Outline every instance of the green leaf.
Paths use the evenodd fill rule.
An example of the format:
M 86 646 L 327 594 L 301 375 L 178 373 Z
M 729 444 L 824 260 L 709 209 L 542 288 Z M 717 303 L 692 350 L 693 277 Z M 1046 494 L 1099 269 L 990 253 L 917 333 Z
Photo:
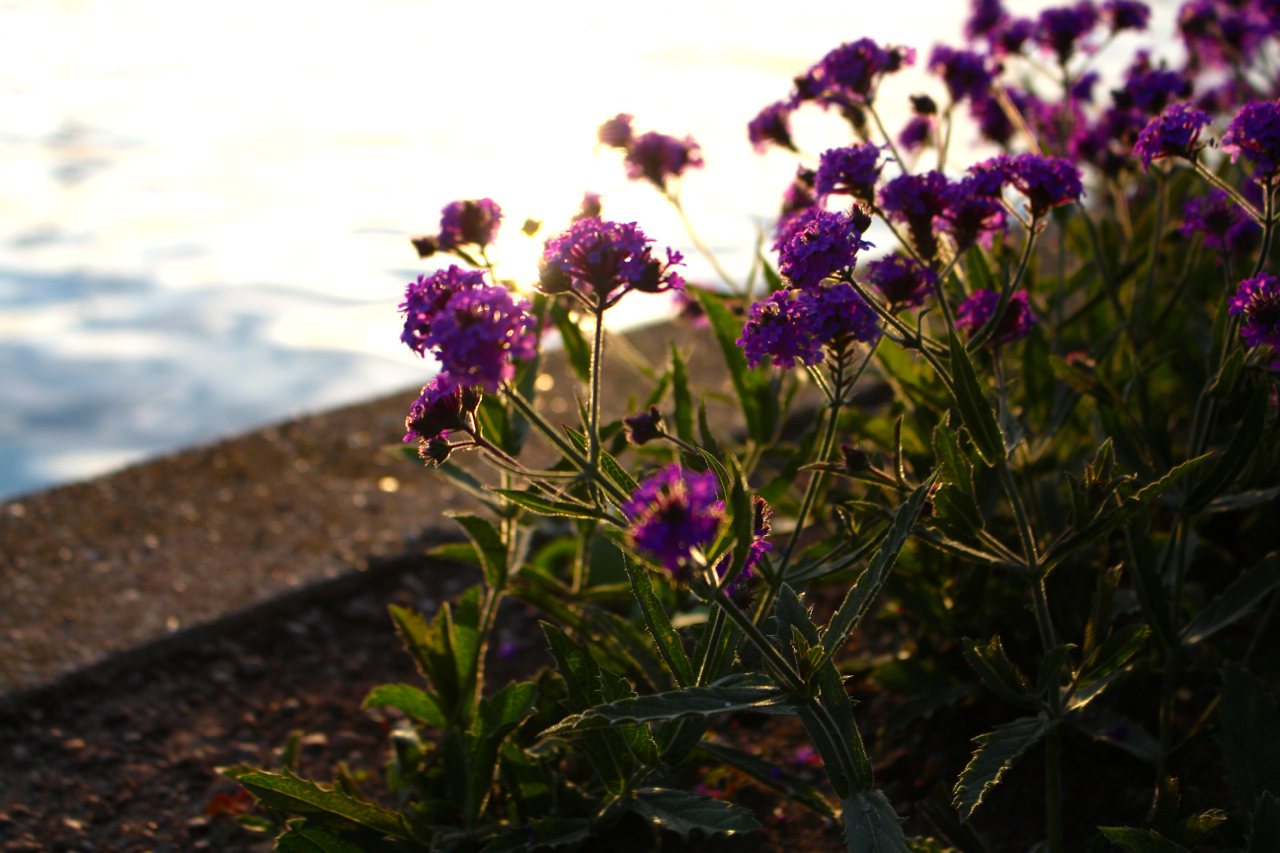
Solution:
M 1273 500 L 1280 495 L 1280 486 L 1271 488 L 1251 490 L 1236 494 L 1219 497 L 1213 500 L 1200 511 L 1203 513 L 1215 513 L 1236 511 L 1253 507 Z
M 471 539 L 481 560 L 486 583 L 492 588 L 501 589 L 505 587 L 508 578 L 507 549 L 498 530 L 488 521 L 476 515 L 447 513 L 461 525 Z
M 638 484 L 623 468 L 612 455 L 601 449 L 599 459 L 601 468 L 608 477 L 628 496 L 636 490 Z M 578 450 L 585 453 L 588 446 L 587 440 L 583 434 L 576 430 L 566 428 L 566 432 Z
M 388 608 L 393 621 L 404 645 L 417 664 L 420 672 L 428 681 L 445 706 L 450 709 L 456 705 L 460 688 L 458 680 L 458 670 L 452 645 L 452 618 L 450 605 L 446 602 L 437 613 L 434 621 L 430 626 L 421 615 L 413 611 L 393 605 Z
M 830 659 L 868 610 L 884 584 L 902 548 L 920 516 L 934 479 L 932 476 L 928 481 L 917 487 L 897 512 L 886 536 L 867 568 L 849 591 L 836 613 L 832 617 L 822 638 L 825 659 Z
M 991 732 L 975 738 L 978 747 L 969 763 L 960 776 L 954 791 L 954 805 L 963 821 L 967 821 L 988 791 L 997 784 L 1002 776 L 1026 751 L 1043 737 L 1051 724 L 1047 719 L 1039 716 L 1022 718 L 998 727 Z
M 503 508 L 499 502 L 494 500 L 484 483 L 468 471 L 452 462 L 444 462 L 433 468 L 434 472 L 443 477 L 472 497 L 478 500 L 498 514 L 503 513 Z
M 339 792 L 323 790 L 311 781 L 301 779 L 286 770 L 282 775 L 271 774 L 253 768 L 239 766 L 218 769 L 220 773 L 236 781 L 252 793 L 263 805 L 313 820 L 317 823 L 340 831 L 364 829 L 406 840 L 410 838 L 398 813 L 373 804 L 362 802 Z
M 1240 381 L 1245 374 L 1245 347 L 1238 347 L 1224 361 L 1219 373 L 1213 380 L 1208 389 L 1209 395 L 1224 401 L 1233 395 Z
M 935 497 L 935 503 L 946 492 L 945 504 L 955 509 L 956 520 L 974 532 L 984 527 L 984 520 L 974 496 L 972 468 L 968 457 L 961 448 L 958 435 L 943 422 L 939 422 L 934 431 L 933 445 L 942 469 L 939 479 L 947 484 Z
M 1115 632 L 1084 662 L 1074 684 L 1077 689 L 1083 689 L 1113 672 L 1125 664 L 1136 652 L 1150 634 L 1150 629 L 1145 625 L 1129 625 Z
M 1260 384 L 1254 392 L 1242 421 L 1236 430 L 1227 448 L 1211 471 L 1195 488 L 1185 502 L 1185 508 L 1191 512 L 1196 512 L 1215 498 L 1232 483 L 1243 470 L 1256 448 L 1260 445 L 1269 404 L 1268 386 Z
M 1043 696 L 1051 690 L 1056 689 L 1061 681 L 1060 674 L 1070 651 L 1075 648 L 1075 644 L 1068 643 L 1059 645 L 1045 654 L 1041 661 L 1037 677 L 1036 690 L 1037 696 Z
M 562 300 L 554 300 L 550 311 L 551 317 L 560 333 L 569 364 L 582 382 L 589 383 L 591 376 L 590 369 L 591 347 L 583 335 L 579 326 L 571 318 Z
M 674 676 L 677 684 L 682 688 L 692 686 L 695 678 L 688 656 L 653 586 L 652 578 L 644 569 L 636 566 L 624 555 L 624 566 L 647 627 L 662 657 Z
M 399 683 L 381 685 L 374 688 L 365 699 L 361 707 L 366 709 L 373 707 L 393 707 L 421 723 L 443 729 L 447 724 L 447 715 L 438 698 L 431 694 L 410 685 Z
M 688 373 L 684 362 L 674 342 L 671 343 L 673 400 L 675 409 L 674 416 L 677 435 L 680 439 L 691 445 L 695 443 L 693 435 L 693 405 L 689 388 Z
M 762 674 L 735 674 L 703 687 L 689 687 L 663 693 L 634 697 L 595 706 L 568 717 L 546 732 L 552 734 L 599 726 L 610 726 L 625 723 L 647 723 L 689 717 L 713 716 L 739 711 L 773 709 L 789 704 L 789 696 Z
M 532 682 L 513 682 L 491 697 L 481 700 L 474 725 L 467 735 L 467 786 L 464 812 L 468 828 L 475 825 L 487 803 L 492 787 L 502 740 L 516 728 L 520 721 L 532 711 L 538 685 Z
M 1126 547 L 1129 557 L 1126 569 L 1141 607 L 1143 615 L 1151 626 L 1160 648 L 1167 651 L 1175 646 L 1177 639 L 1170 617 L 1170 609 L 1157 568 L 1158 556 L 1155 545 L 1143 524 L 1136 521 L 1129 524 L 1125 532 Z
M 1272 853 L 1280 849 L 1280 804 L 1271 792 L 1262 794 L 1253 813 L 1252 828 L 1246 853 Z
M 1159 743 L 1140 723 L 1104 707 L 1101 711 L 1086 716 L 1074 715 L 1072 720 L 1079 729 L 1094 739 L 1122 750 L 1145 762 L 1154 766 L 1160 762 L 1161 754 Z
M 1101 832 L 1114 842 L 1132 853 L 1190 853 L 1186 848 L 1152 830 L 1129 827 L 1100 827 Z
M 714 454 L 722 452 L 711 431 L 707 417 L 706 404 L 706 399 L 704 395 L 699 401 L 698 417 L 699 439 L 701 447 L 705 448 Z
M 873 789 L 851 794 L 842 801 L 842 812 L 847 853 L 911 853 L 902 831 L 901 822 L 889 801 L 881 791 Z
M 666 829 L 674 831 L 687 839 L 691 832 L 697 831 L 709 836 L 747 832 L 760 828 L 759 824 L 749 811 L 737 805 L 699 794 L 671 789 L 646 788 L 636 791 L 632 799 L 623 802 L 624 806 Z
M 1026 680 L 1004 653 L 998 636 L 994 636 L 987 646 L 983 647 L 972 639 L 964 638 L 964 657 L 985 685 L 1004 700 L 1023 708 L 1033 710 L 1038 706 L 1029 691 Z
M 492 489 L 494 493 L 501 495 L 511 502 L 544 516 L 597 519 L 617 522 L 594 507 L 573 501 L 551 499 L 530 491 L 502 489 Z
M 768 444 L 772 436 L 762 436 L 762 418 L 755 392 L 757 380 L 749 369 L 744 355 L 736 343 L 742 332 L 741 324 L 726 307 L 720 297 L 702 289 L 696 289 L 696 294 L 703 307 L 714 334 L 720 346 L 747 423 L 749 436 L 761 444 Z
M 550 849 L 579 844 L 591 836 L 590 820 L 574 818 L 547 818 L 534 820 L 526 825 L 508 829 L 498 834 L 482 849 L 480 853 L 523 853 L 527 851 Z
M 984 397 L 968 353 L 955 334 L 951 331 L 949 338 L 955 404 L 980 456 L 989 466 L 1006 458 L 1005 442 L 992 408 Z
M 836 815 L 831 806 L 819 791 L 794 775 L 752 753 L 727 745 L 705 741 L 698 745 L 698 749 L 709 756 L 749 776 L 758 783 L 781 793 L 809 809 L 829 819 L 835 819 Z
M 1223 628 L 1234 623 L 1252 610 L 1266 594 L 1280 585 L 1280 554 L 1272 553 L 1256 565 L 1246 570 L 1219 595 L 1212 600 L 1199 615 L 1186 626 L 1181 633 L 1181 641 L 1192 646 L 1202 641 Z
M 331 832 L 321 827 L 309 827 L 304 824 L 300 826 L 293 826 L 276 840 L 275 850 L 285 853 L 363 853 L 362 848 L 341 840 Z
M 1138 515 L 1164 493 L 1205 462 L 1210 457 L 1206 455 L 1185 462 L 1173 468 L 1162 478 L 1149 484 L 1127 499 L 1115 510 L 1102 514 L 1082 530 L 1061 539 L 1041 558 L 1041 571 L 1046 574 L 1055 566 L 1067 557 L 1083 549 L 1118 527 L 1127 523 Z
M 1264 793 L 1280 796 L 1280 718 L 1274 697 L 1266 691 L 1264 684 L 1240 664 L 1229 663 L 1223 668 L 1219 710 L 1221 729 L 1217 739 L 1226 764 L 1231 791 L 1238 807 L 1250 812 Z

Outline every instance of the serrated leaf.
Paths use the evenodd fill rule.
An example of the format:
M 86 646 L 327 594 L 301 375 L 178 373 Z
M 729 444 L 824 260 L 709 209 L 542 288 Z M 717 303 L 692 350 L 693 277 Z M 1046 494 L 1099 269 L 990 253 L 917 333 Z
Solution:
M 393 707 L 421 723 L 443 729 L 447 724 L 447 715 L 438 698 L 430 693 L 407 684 L 400 683 L 380 685 L 372 689 L 362 704 L 361 708 L 382 707 Z
M 1234 433 L 1228 446 L 1210 472 L 1195 488 L 1183 506 L 1189 512 L 1196 512 L 1216 497 L 1232 483 L 1242 471 L 1258 446 L 1264 430 L 1270 397 L 1267 386 L 1260 384 L 1253 394 L 1242 421 Z
M 847 853 L 911 853 L 903 834 L 900 820 L 889 801 L 881 791 L 873 789 L 848 795 L 842 802 L 842 814 Z
M 822 638 L 825 660 L 833 655 L 865 614 L 878 594 L 921 513 L 934 479 L 932 476 L 928 481 L 917 487 L 897 512 L 886 536 L 867 568 L 849 591 L 836 613 L 832 617 Z
M 1129 625 L 1113 633 L 1083 664 L 1075 682 L 1077 689 L 1085 688 L 1124 665 L 1137 651 L 1150 634 L 1150 629 L 1144 625 Z
M 1264 793 L 1280 794 L 1280 719 L 1275 698 L 1267 692 L 1264 684 L 1240 664 L 1230 663 L 1223 668 L 1219 710 L 1221 729 L 1217 739 L 1226 764 L 1231 791 L 1238 807 L 1250 812 Z
M 1280 554 L 1273 553 L 1256 565 L 1245 571 L 1218 596 L 1213 599 L 1198 616 L 1187 625 L 1181 633 L 1181 641 L 1192 646 L 1202 641 L 1223 628 L 1234 623 L 1252 610 L 1268 592 L 1280 585 Z
M 311 781 L 301 779 L 286 770 L 281 776 L 246 767 L 220 768 L 220 773 L 231 778 L 246 788 L 264 805 L 313 820 L 336 829 L 364 829 L 406 840 L 410 837 L 398 813 L 373 804 L 362 802 L 339 792 L 323 790 Z
M 309 827 L 304 825 L 291 828 L 277 839 L 275 850 L 285 853 L 363 853 L 362 848 L 341 840 L 330 831 L 321 827 Z
M 529 491 L 502 489 L 492 489 L 493 492 L 522 507 L 544 516 L 593 519 L 615 521 L 594 507 L 574 501 L 552 499 Z
M 985 398 L 965 346 L 960 341 L 952 331 L 949 336 L 954 398 L 956 406 L 980 456 L 986 464 L 993 465 L 1006 458 L 1005 441 L 997 422 L 995 413 Z
M 705 741 L 698 745 L 698 749 L 713 758 L 749 776 L 760 784 L 780 792 L 809 809 L 829 819 L 835 819 L 835 812 L 822 794 L 816 789 L 794 775 L 752 753 L 727 745 Z
M 567 718 L 545 732 L 550 735 L 580 729 L 629 723 L 647 723 L 689 717 L 715 716 L 726 713 L 789 705 L 786 693 L 761 674 L 735 674 L 708 685 L 625 699 L 595 706 Z
M 457 703 L 460 686 L 458 679 L 458 670 L 452 645 L 452 617 L 450 604 L 446 603 L 437 613 L 434 622 L 429 625 L 419 613 L 393 605 L 389 606 L 389 612 L 404 645 L 417 664 L 419 671 L 428 681 L 445 706 L 451 709 Z
M 1024 718 L 999 726 L 991 732 L 975 738 L 978 748 L 959 778 L 954 791 L 954 805 L 962 821 L 967 821 L 988 791 L 997 784 L 1002 776 L 1027 750 L 1041 739 L 1048 730 L 1051 722 L 1040 716 Z
M 491 588 L 500 589 L 505 587 L 508 575 L 507 556 L 507 549 L 498 530 L 488 521 L 475 515 L 449 513 L 464 529 L 473 543 L 480 558 L 486 582 Z
M 963 639 L 964 657 L 986 687 L 1008 702 L 1029 710 L 1037 707 L 1035 700 L 1030 696 L 1026 680 L 1004 653 L 997 635 L 984 647 L 968 637 Z
M 624 555 L 624 567 L 648 629 L 663 659 L 671 671 L 678 685 L 683 688 L 693 685 L 695 677 L 689 660 L 679 636 L 673 627 L 662 603 L 653 587 L 652 579 L 644 569 L 632 565 L 632 561 Z
M 760 828 L 759 824 L 749 811 L 739 806 L 700 794 L 670 789 L 645 788 L 637 791 L 631 800 L 622 802 L 624 806 L 666 829 L 674 831 L 687 839 L 691 832 L 697 831 L 709 836 L 747 832 Z
M 719 344 L 747 424 L 749 436 L 761 444 L 768 444 L 771 436 L 762 436 L 762 419 L 755 390 L 757 380 L 749 369 L 744 355 L 736 343 L 742 332 L 742 325 L 725 306 L 719 296 L 698 288 L 696 295 L 703 307 L 714 334 Z
M 1152 830 L 1130 827 L 1099 827 L 1100 831 L 1114 842 L 1132 853 L 1190 853 L 1186 848 Z

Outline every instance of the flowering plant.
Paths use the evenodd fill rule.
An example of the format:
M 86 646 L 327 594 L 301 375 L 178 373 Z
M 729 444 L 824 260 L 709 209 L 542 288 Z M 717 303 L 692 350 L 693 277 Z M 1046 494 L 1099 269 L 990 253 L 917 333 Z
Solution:
M 332 788 L 244 767 L 226 770 L 281 816 L 279 849 L 513 851 L 588 847 L 633 820 L 682 834 L 747 833 L 760 825 L 750 810 L 687 784 L 687 768 L 715 762 L 840 824 L 849 853 L 987 849 L 980 836 L 1051 850 L 1271 850 L 1280 831 L 1280 719 L 1257 657 L 1280 580 L 1271 526 L 1280 489 L 1280 436 L 1275 419 L 1280 293 L 1272 263 L 1280 157 L 1280 102 L 1270 68 L 1280 17 L 1272 2 L 1191 0 L 1177 18 L 1193 61 L 1174 70 L 1139 52 L 1107 106 L 1094 103 L 1093 55 L 1121 33 L 1147 27 L 1148 8 L 1131 0 L 1084 1 L 1019 20 L 994 0 L 975 0 L 964 49 L 939 46 L 929 56 L 941 99 L 916 94 L 908 129 L 895 138 L 876 107 L 915 50 L 862 39 L 836 47 L 747 125 L 749 143 L 802 158 L 774 231 L 776 258 L 760 255 L 747 282 L 737 282 L 689 232 L 728 290 L 687 286 L 678 251 L 659 251 L 636 223 L 611 222 L 590 193 L 574 222 L 548 240 L 528 299 L 497 278 L 487 252 L 503 214 L 491 199 L 451 203 L 436 237 L 415 239 L 421 254 L 449 253 L 463 261 L 408 285 L 402 341 L 441 366 L 405 421 L 420 458 L 487 508 L 457 517 L 471 544 L 447 551 L 480 567 L 484 581 L 432 621 L 393 607 L 395 623 L 429 684 L 379 687 L 365 703 L 400 710 L 387 777 L 398 811 L 371 802 L 343 777 Z M 650 370 L 651 394 L 624 419 L 601 422 L 606 317 L 621 301 L 669 291 L 705 326 L 732 385 L 736 419 L 715 422 L 695 400 L 687 354 L 673 345 L 667 366 Z M 556 669 L 486 695 L 485 657 L 500 602 L 509 596 L 540 610 Z M 602 123 L 597 140 L 678 207 L 680 175 L 704 164 L 696 141 L 634 130 L 630 114 Z M 717 720 L 742 713 L 798 717 L 827 778 L 819 787 L 715 736 Z M 539 405 L 539 330 L 555 325 L 584 393 L 576 426 L 556 426 Z M 1032 753 L 1043 766 L 1043 811 L 1029 839 L 1008 829 L 1029 819 L 1016 805 L 997 813 L 1001 780 Z M 835 108 L 850 124 L 852 143 L 810 159 L 789 129 L 791 112 Z M 960 170 L 951 158 L 962 103 L 996 153 Z M 856 711 L 847 684 L 899 700 L 892 713 Z M 894 753 L 913 770 L 892 793 L 876 779 Z M 866 235 L 877 220 L 893 234 L 893 251 L 873 259 Z M 458 464 L 464 450 L 491 466 L 488 480 Z M 876 625 L 893 640 L 890 655 L 874 654 Z M 858 723 L 878 722 L 870 749 Z M 1080 807 L 1095 786 L 1106 803 Z M 528 446 L 553 461 L 534 467 Z

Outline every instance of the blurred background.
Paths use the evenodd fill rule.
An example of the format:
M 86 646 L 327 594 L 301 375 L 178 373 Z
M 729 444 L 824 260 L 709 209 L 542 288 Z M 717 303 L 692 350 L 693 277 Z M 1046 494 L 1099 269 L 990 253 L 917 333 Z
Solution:
M 230 0 L 200 7 L 149 0 L 0 0 L 0 499 L 108 471 L 141 459 L 300 413 L 354 403 L 427 381 L 432 369 L 398 343 L 398 305 L 406 282 L 440 264 L 418 260 L 407 238 L 437 231 L 441 206 L 455 199 L 492 196 L 508 215 L 497 248 L 501 275 L 531 283 L 542 238 L 566 225 L 586 189 L 602 193 L 605 218 L 639 222 L 651 238 L 686 252 L 691 282 L 715 282 L 670 208 L 649 185 L 626 182 L 618 152 L 595 147 L 594 127 L 619 111 L 634 113 L 636 128 L 697 138 L 708 166 L 684 178 L 681 198 L 704 239 L 734 275 L 745 275 L 759 228 L 769 228 L 796 161 L 779 151 L 757 156 L 746 139 L 746 123 L 764 106 L 787 96 L 793 79 L 841 42 L 866 36 L 919 49 L 918 67 L 888 79 L 878 102 L 893 133 L 908 119 L 908 94 L 944 90 L 920 68 L 935 42 L 959 43 L 969 3 L 953 0 L 884 3 L 818 0 L 790 6 L 711 0 L 617 4 L 571 2 L 471 4 L 372 0 L 305 5 L 275 0 Z M 1109 83 L 1143 44 L 1180 62 L 1171 34 L 1176 3 L 1156 0 L 1149 34 L 1122 37 L 1098 63 Z M 793 121 L 796 138 L 813 155 L 850 139 L 840 118 L 808 106 Z M 624 325 L 651 321 L 668 313 L 667 297 L 632 296 L 617 309 Z M 961 132 L 952 159 L 962 166 L 986 153 Z M 537 240 L 518 233 L 526 215 L 545 221 Z M 1047 4 L 1014 0 L 1009 10 L 1025 15 Z

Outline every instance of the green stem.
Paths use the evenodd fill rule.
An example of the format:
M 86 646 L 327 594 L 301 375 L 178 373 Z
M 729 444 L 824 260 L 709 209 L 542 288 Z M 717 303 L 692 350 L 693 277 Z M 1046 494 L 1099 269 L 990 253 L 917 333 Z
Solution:
M 726 617 L 725 609 L 718 606 L 712 628 L 712 633 L 707 646 L 707 650 L 696 678 L 695 686 L 705 686 L 709 681 L 713 667 L 713 660 L 716 656 L 716 652 L 723 633 Z
M 908 174 L 909 172 L 905 161 L 901 156 L 891 136 L 886 129 L 877 111 L 874 107 L 873 102 L 866 105 L 867 110 L 872 116 L 878 129 L 889 147 L 894 159 L 898 164 L 903 174 Z
M 1027 236 L 1017 270 L 1012 278 L 1008 280 L 1001 293 L 999 301 L 992 315 L 967 344 L 968 352 L 975 352 L 989 339 L 1002 321 L 1013 292 L 1024 276 L 1028 267 L 1034 244 L 1039 232 L 1037 228 L 1038 222 L 1033 222 L 1027 232 Z
M 719 262 L 710 248 L 705 245 L 696 232 L 677 195 L 669 192 L 665 195 L 676 210 L 691 241 L 697 250 L 713 268 L 732 293 L 739 294 L 743 292 L 740 287 Z
M 1047 734 L 1046 743 L 1046 810 L 1049 853 L 1062 853 L 1063 849 L 1062 759 L 1062 739 L 1060 726 L 1054 722 Z
M 599 428 L 601 385 L 603 369 L 604 331 L 604 297 L 598 297 L 595 313 L 595 325 L 590 367 L 591 378 L 589 408 L 588 443 L 589 456 L 588 461 L 593 472 L 598 469 L 600 449 Z
M 715 589 L 714 600 L 721 608 L 738 626 L 752 643 L 761 653 L 766 662 L 771 665 L 775 671 L 774 677 L 783 682 L 786 689 L 801 693 L 805 692 L 806 686 L 800 675 L 750 618 L 740 610 L 723 589 Z

